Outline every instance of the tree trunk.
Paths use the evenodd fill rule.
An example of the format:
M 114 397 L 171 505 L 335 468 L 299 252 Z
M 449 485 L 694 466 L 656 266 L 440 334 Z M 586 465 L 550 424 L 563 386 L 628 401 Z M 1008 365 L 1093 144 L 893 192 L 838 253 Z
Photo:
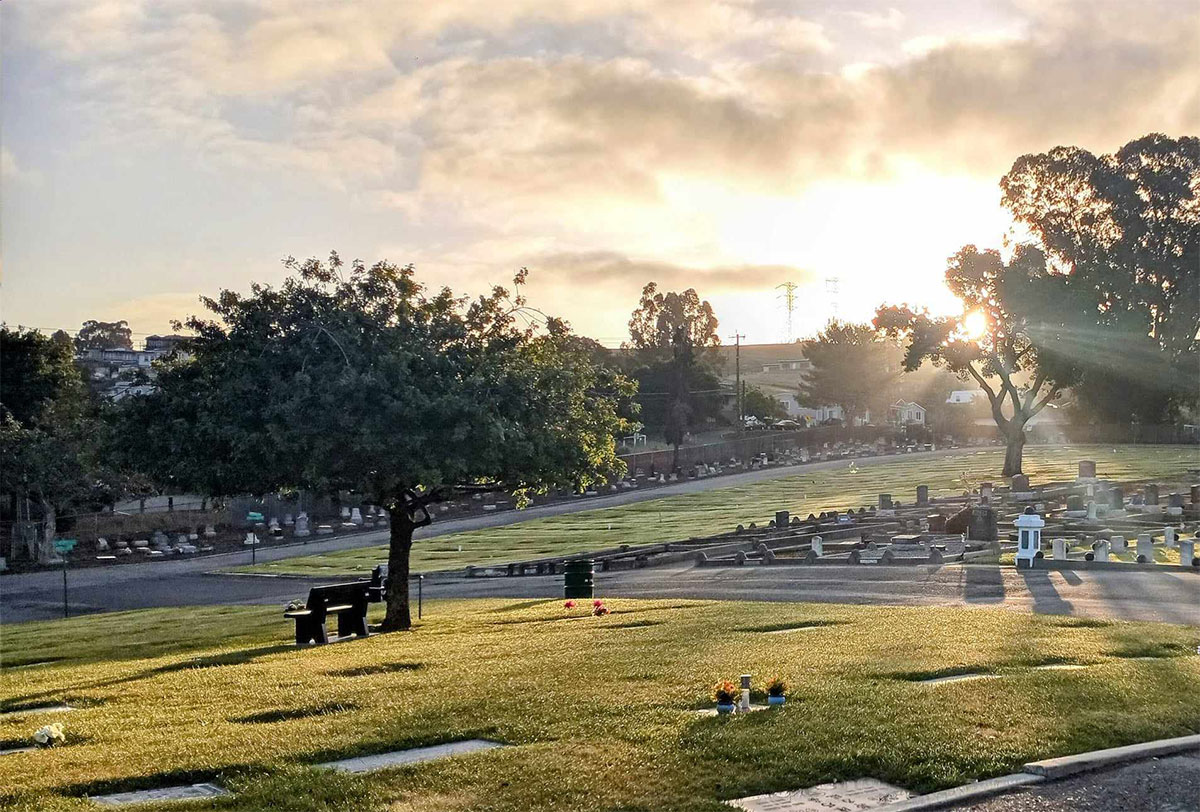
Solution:
M 1026 440 L 1022 425 L 1015 425 L 1006 434 L 1006 441 L 1007 445 L 1002 476 L 1007 477 L 1022 473 L 1022 462 L 1023 450 Z
M 389 507 L 390 519 L 390 537 L 389 546 L 387 602 L 386 615 L 380 630 L 386 632 L 410 629 L 412 624 L 409 600 L 409 582 L 410 558 L 415 525 L 402 502 L 398 501 Z

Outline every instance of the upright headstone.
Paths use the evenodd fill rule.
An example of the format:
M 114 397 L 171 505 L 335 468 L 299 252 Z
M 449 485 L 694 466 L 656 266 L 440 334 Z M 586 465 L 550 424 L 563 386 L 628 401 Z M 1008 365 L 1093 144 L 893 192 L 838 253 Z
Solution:
M 1193 506 L 1200 505 L 1200 485 L 1192 485 L 1190 488 L 1190 500 Z
M 293 514 L 287 513 L 284 518 L 283 522 L 284 526 L 294 526 L 295 522 Z
M 823 556 L 823 538 L 819 535 L 813 537 L 811 543 L 811 549 L 818 557 Z
M 1068 515 L 1073 514 L 1085 515 L 1087 510 L 1083 497 L 1078 495 L 1072 495 L 1067 497 L 1066 510 Z
M 1150 483 L 1152 484 L 1146 484 L 1143 488 L 1144 505 L 1159 505 L 1159 486 L 1156 484 Z
M 1110 539 L 1111 548 L 1114 553 L 1121 553 L 1126 552 L 1127 548 L 1126 541 L 1123 535 L 1113 535 Z
M 360 508 L 354 507 L 351 512 L 350 519 L 351 523 L 361 526 L 364 521 Z
M 1180 556 L 1180 563 L 1184 566 L 1191 566 L 1195 558 L 1195 541 L 1192 539 L 1181 539 L 1179 542 Z
M 1062 538 L 1054 538 L 1052 542 L 1053 560 L 1065 560 L 1068 558 L 1067 553 L 1067 548 L 1066 539 Z
M 984 504 L 989 504 L 993 494 L 993 483 L 989 482 L 983 482 L 980 486 L 980 495 L 981 499 Z
M 1011 479 L 1011 483 L 1010 496 L 1015 499 L 1026 499 L 1031 496 L 1031 492 L 1029 480 L 1027 476 L 1023 474 L 1014 474 Z
M 1100 540 L 1095 544 L 1095 561 L 1108 562 L 1110 558 L 1110 545 L 1108 541 Z
M 986 505 L 972 507 L 968 522 L 967 539 L 978 541 L 993 541 L 998 539 L 997 514 L 995 509 Z
M 1138 534 L 1136 551 L 1138 560 L 1144 563 L 1155 563 L 1155 558 L 1152 537 L 1149 533 Z
M 1098 507 L 1096 501 L 1089 501 L 1087 505 L 1087 513 L 1086 518 L 1090 521 L 1094 521 L 1098 520 Z
M 1183 497 L 1181 493 L 1173 492 L 1168 495 L 1168 504 L 1167 511 L 1168 515 L 1182 515 L 1183 509 Z
M 1118 486 L 1113 486 L 1108 493 L 1110 510 L 1116 511 L 1124 509 L 1124 493 L 1122 488 Z
M 309 518 L 306 512 L 302 512 L 296 517 L 294 529 L 294 535 L 298 537 L 306 537 L 310 535 L 311 531 L 309 525 Z
M 1093 480 L 1096 478 L 1096 465 L 1095 461 L 1089 460 L 1082 460 L 1078 462 L 1078 475 L 1077 479 L 1082 481 Z
M 790 521 L 789 512 L 786 510 L 780 510 L 776 512 L 775 522 L 777 528 L 783 528 L 788 526 Z
M 1168 526 L 1164 528 L 1164 543 L 1167 548 L 1175 548 L 1177 543 L 1176 538 L 1176 531 L 1174 527 Z
M 205 526 L 203 534 L 205 538 L 214 538 L 217 534 L 214 525 L 209 524 Z
M 919 485 L 917 488 L 916 503 L 918 507 L 923 507 L 928 505 L 929 501 L 929 489 L 927 485 Z

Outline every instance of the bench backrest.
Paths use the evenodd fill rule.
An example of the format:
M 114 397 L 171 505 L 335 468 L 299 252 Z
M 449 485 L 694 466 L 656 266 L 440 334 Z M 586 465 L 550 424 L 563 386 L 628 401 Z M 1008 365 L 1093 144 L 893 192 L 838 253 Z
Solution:
M 370 581 L 359 581 L 350 583 L 327 585 L 313 587 L 310 591 L 306 605 L 306 609 L 323 611 L 330 605 L 361 605 L 365 607 L 369 598 Z

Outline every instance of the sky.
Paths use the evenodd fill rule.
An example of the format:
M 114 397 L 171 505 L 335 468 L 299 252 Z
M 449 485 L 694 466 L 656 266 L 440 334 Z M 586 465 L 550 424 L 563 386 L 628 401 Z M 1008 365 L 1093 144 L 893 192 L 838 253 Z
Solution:
M 198 295 L 282 280 L 281 258 L 327 255 L 414 264 L 424 284 L 478 294 L 529 267 L 529 303 L 611 346 L 626 338 L 629 314 L 648 280 L 669 291 L 693 287 L 715 307 L 723 341 L 780 342 L 789 337 L 780 283 L 797 284 L 791 336 L 809 336 L 833 316 L 867 320 L 880 302 L 923 304 L 940 313 L 956 309 L 942 282 L 946 258 L 965 243 L 996 248 L 1019 236 L 999 203 L 998 180 L 1018 156 L 1070 143 L 1103 154 L 1149 132 L 1200 133 L 1200 4 L 1192 0 L 952 0 L 901 2 L 742 0 L 438 0 L 372 2 L 295 0 L 5 0 L 0 6 L 0 317 L 10 325 L 76 329 L 84 319 L 127 319 L 137 334 L 169 331 L 169 321 L 199 311 Z

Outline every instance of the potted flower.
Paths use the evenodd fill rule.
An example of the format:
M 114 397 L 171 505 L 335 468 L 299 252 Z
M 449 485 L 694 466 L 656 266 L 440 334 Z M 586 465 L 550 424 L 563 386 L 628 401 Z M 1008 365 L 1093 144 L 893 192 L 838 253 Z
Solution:
M 596 600 L 593 604 L 592 614 L 597 617 L 609 614 L 609 609 L 604 605 L 602 601 Z
M 734 712 L 736 702 L 741 693 L 739 689 L 732 681 L 724 680 L 716 683 L 713 688 L 712 692 L 712 696 L 716 703 L 717 714 L 729 714 Z
M 35 745 L 39 747 L 48 748 L 65 742 L 65 736 L 62 723 L 53 723 L 40 728 L 33 734 L 32 738 Z
M 780 677 L 776 676 L 769 679 L 766 685 L 768 705 L 781 705 L 785 703 L 786 699 L 785 695 L 788 690 L 788 684 Z

